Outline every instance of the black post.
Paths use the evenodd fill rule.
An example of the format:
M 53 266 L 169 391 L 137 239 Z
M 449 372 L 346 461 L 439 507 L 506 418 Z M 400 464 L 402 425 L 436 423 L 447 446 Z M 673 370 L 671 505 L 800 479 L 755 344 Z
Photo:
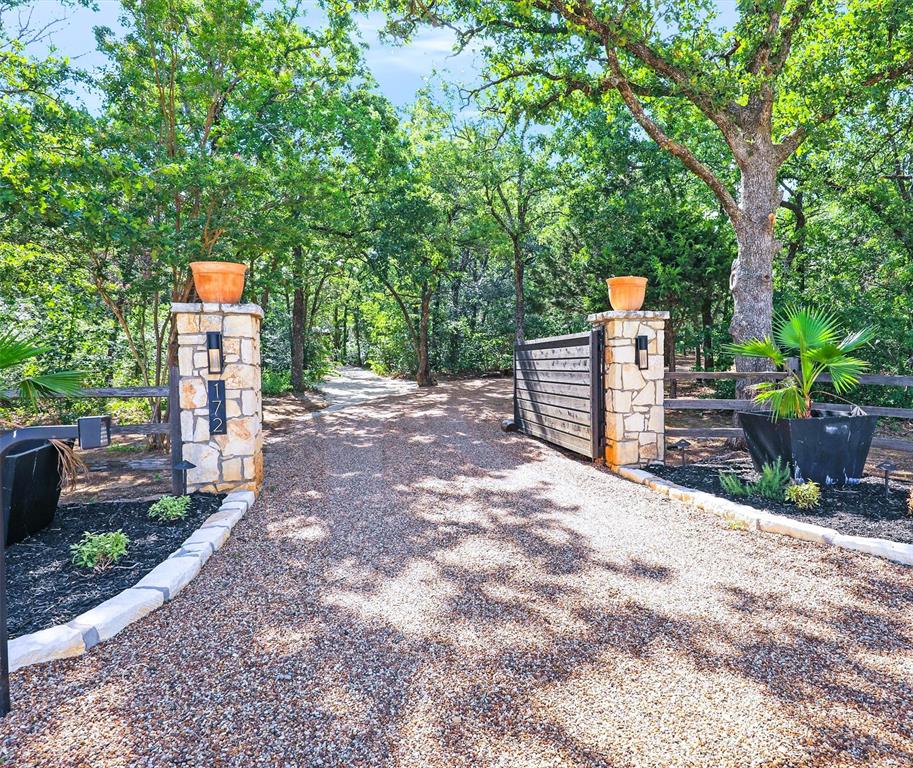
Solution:
M 179 470 L 178 466 L 183 460 L 180 413 L 179 370 L 178 366 L 172 365 L 169 370 L 169 399 L 168 403 L 170 446 L 172 473 L 172 495 L 177 496 L 185 495 L 185 489 L 186 471 Z
M 3 491 L 3 467 L 6 455 L 13 444 L 0 449 L 0 524 L 2 528 L 0 532 L 0 717 L 4 717 L 10 712 L 11 706 L 9 675 L 8 641 L 7 622 L 7 594 L 5 553 L 8 524 L 5 500 L 6 495 Z M 10 499 L 13 494 L 11 488 Z

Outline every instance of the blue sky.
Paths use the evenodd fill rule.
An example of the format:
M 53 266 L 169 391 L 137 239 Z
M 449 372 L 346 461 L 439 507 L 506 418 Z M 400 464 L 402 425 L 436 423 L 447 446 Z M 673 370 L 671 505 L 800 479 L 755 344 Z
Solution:
M 385 19 L 379 14 L 372 14 L 359 20 L 359 27 L 363 41 L 368 45 L 365 58 L 382 92 L 398 107 L 412 102 L 416 94 L 437 71 L 443 74 L 436 79 L 450 82 L 472 82 L 481 65 L 469 51 L 453 56 L 453 34 L 449 30 L 423 29 L 407 47 L 382 42 L 378 35 Z M 45 43 L 31 46 L 29 51 L 36 55 L 46 54 L 50 44 L 80 67 L 90 71 L 104 64 L 104 58 L 96 51 L 93 29 L 97 26 L 108 26 L 116 31 L 122 28 L 118 23 L 120 3 L 115 0 L 96 0 L 97 9 L 66 7 L 56 0 L 36 0 L 28 10 L 32 12 L 32 27 L 39 27 L 51 21 L 59 20 Z M 306 26 L 320 27 L 325 19 L 315 1 L 303 3 L 308 9 L 304 22 Z M 91 109 L 98 104 L 98 95 L 80 93 Z
M 448 30 L 425 28 L 405 47 L 382 42 L 378 34 L 383 24 L 383 15 L 373 14 L 358 21 L 362 39 L 368 46 L 365 57 L 382 93 L 399 107 L 412 103 L 417 91 L 430 81 L 463 84 L 476 82 L 482 62 L 469 51 L 453 56 L 453 33 Z M 117 31 L 120 3 L 115 0 L 96 0 L 97 9 L 66 7 L 57 0 L 35 0 L 26 11 L 33 13 L 32 26 L 37 27 L 58 19 L 47 41 L 82 68 L 90 71 L 104 64 L 104 58 L 96 51 L 93 28 L 97 26 L 108 26 Z M 320 26 L 324 18 L 315 0 L 309 0 L 303 4 L 309 9 L 304 23 L 309 26 Z M 724 23 L 734 19 L 736 0 L 716 0 Z M 91 110 L 100 103 L 97 94 L 81 92 L 80 96 Z M 31 46 L 31 52 L 39 56 L 47 52 L 47 44 Z

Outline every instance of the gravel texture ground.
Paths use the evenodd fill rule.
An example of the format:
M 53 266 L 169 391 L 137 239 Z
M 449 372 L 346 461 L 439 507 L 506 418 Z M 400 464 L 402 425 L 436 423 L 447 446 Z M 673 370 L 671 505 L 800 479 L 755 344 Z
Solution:
M 209 767 L 408 766 L 415 768 L 581 766 L 906 766 L 913 764 L 913 570 L 874 558 L 776 536 L 727 529 L 722 521 L 592 467 L 528 438 L 500 432 L 499 420 L 510 411 L 510 382 L 462 382 L 315 416 L 270 444 L 264 493 L 224 547 L 175 601 L 82 657 L 31 668 L 13 675 L 14 712 L 0 724 L 0 753 L 14 766 L 192 766 Z

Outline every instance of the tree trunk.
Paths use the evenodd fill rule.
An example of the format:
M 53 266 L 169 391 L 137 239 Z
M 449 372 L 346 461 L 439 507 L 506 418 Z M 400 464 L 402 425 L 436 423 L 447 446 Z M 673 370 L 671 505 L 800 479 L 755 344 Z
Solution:
M 774 259 L 781 246 L 774 234 L 776 215 L 781 199 L 781 194 L 776 181 L 777 163 L 767 152 L 760 150 L 742 170 L 740 215 L 734 225 L 738 246 L 738 255 L 732 266 L 730 278 L 730 288 L 734 303 L 733 315 L 729 330 L 734 341 L 739 342 L 769 336 L 772 328 L 773 300 L 772 269 Z M 769 363 L 762 359 L 737 356 L 736 371 L 760 371 L 769 369 Z M 737 382 L 737 397 L 744 398 L 749 396 L 746 390 L 749 383 L 746 379 Z
M 457 273 L 451 284 L 451 316 L 452 320 L 448 333 L 448 350 L 447 357 L 449 371 L 455 371 L 459 369 L 460 340 L 459 325 L 461 305 L 461 282 L 460 273 Z
M 525 308 L 524 277 L 525 267 L 522 250 L 519 239 L 515 237 L 513 241 L 514 259 L 515 308 L 515 337 L 517 342 L 522 343 L 525 339 Z
M 427 286 L 423 286 L 421 302 L 417 352 L 418 364 L 416 380 L 419 387 L 433 387 L 435 383 L 431 374 L 429 354 L 429 327 L 432 293 Z
M 294 392 L 299 393 L 304 392 L 304 348 L 306 301 L 303 283 L 302 252 L 301 246 L 295 246 L 294 253 L 294 268 L 293 272 L 294 288 L 292 314 L 291 343 L 291 384 Z
M 347 360 L 348 334 L 348 305 L 344 305 L 342 321 L 341 344 L 341 349 L 340 362 L 346 364 Z
M 361 323 L 360 319 L 361 315 L 360 309 L 358 305 L 354 309 L 354 329 L 356 348 L 357 364 L 360 368 L 364 363 L 362 355 L 361 336 Z
M 712 346 L 712 326 L 713 322 L 712 313 L 712 303 L 709 296 L 704 298 L 701 309 L 703 357 L 704 369 L 708 371 L 713 370 L 714 366 L 714 358 Z

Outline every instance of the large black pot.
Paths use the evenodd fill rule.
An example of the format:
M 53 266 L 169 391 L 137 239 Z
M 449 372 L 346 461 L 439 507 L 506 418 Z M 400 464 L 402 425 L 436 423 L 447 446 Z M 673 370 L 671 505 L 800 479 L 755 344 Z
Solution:
M 60 494 L 60 478 L 57 449 L 47 441 L 38 440 L 24 442 L 14 447 L 4 460 L 2 497 L 3 510 L 8 512 L 4 517 L 7 545 L 14 544 L 47 527 L 53 521 Z
M 813 412 L 813 418 L 771 420 L 768 414 L 740 413 L 739 417 L 754 465 L 760 471 L 762 464 L 775 462 L 779 458 L 784 463 L 789 465 L 793 479 L 798 482 L 813 481 L 822 485 L 841 485 L 857 483 L 861 479 L 878 417 L 837 415 Z

